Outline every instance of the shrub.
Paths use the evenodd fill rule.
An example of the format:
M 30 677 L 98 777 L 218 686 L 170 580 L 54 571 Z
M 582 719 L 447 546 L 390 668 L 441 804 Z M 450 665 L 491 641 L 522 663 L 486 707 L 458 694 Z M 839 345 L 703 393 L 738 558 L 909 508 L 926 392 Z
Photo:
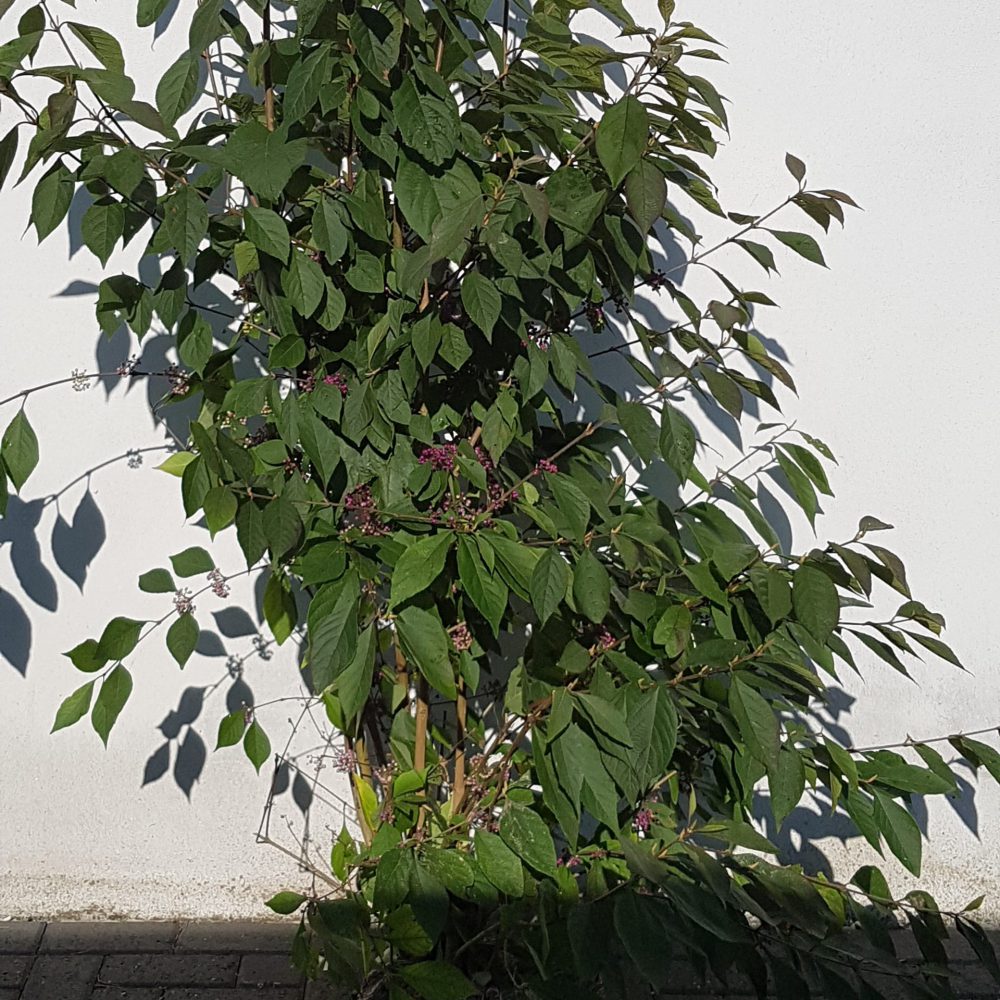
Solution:
M 955 791 L 953 772 L 932 745 L 907 743 L 920 762 L 887 748 L 847 748 L 821 730 L 816 714 L 829 679 L 860 650 L 899 670 L 919 651 L 958 662 L 939 637 L 944 619 L 911 597 L 901 559 L 871 537 L 890 526 L 869 516 L 846 541 L 790 552 L 760 500 L 759 479 L 774 476 L 811 524 L 828 495 L 829 448 L 781 417 L 779 395 L 795 388 L 789 371 L 754 331 L 769 296 L 740 286 L 719 269 L 723 250 L 747 254 L 769 273 L 779 251 L 824 264 L 818 241 L 782 221 L 799 210 L 825 230 L 855 204 L 846 193 L 807 186 L 805 164 L 789 155 L 790 195 L 765 215 L 725 213 L 705 168 L 728 121 L 725 103 L 699 68 L 718 58 L 715 41 L 659 0 L 660 24 L 640 27 L 617 0 L 596 7 L 622 35 L 615 51 L 583 39 L 573 28 L 579 5 L 556 0 L 494 11 L 482 0 L 368 2 L 301 0 L 292 6 L 202 0 L 190 21 L 189 44 L 159 81 L 153 105 L 137 98 L 118 41 L 101 28 L 59 19 L 45 3 L 28 9 L 0 53 L 3 95 L 23 112 L 30 136 L 21 175 L 37 177 L 31 219 L 41 239 L 60 226 L 79 187 L 93 199 L 82 220 L 83 242 L 105 264 L 117 246 L 140 240 L 159 277 L 114 274 L 101 282 L 95 311 L 104 335 L 142 338 L 155 325 L 176 339 L 177 365 L 160 372 L 129 362 L 121 377 L 160 379 L 164 403 L 195 402 L 188 440 L 163 466 L 179 478 L 185 511 L 215 533 L 234 527 L 249 570 L 267 575 L 262 608 L 277 644 L 301 634 L 311 702 L 326 707 L 336 767 L 350 776 L 358 822 L 335 839 L 322 894 L 278 893 L 271 909 L 304 913 L 294 961 L 364 995 L 403 998 L 637 996 L 670 983 L 683 961 L 793 996 L 881 997 L 883 975 L 902 977 L 915 996 L 948 996 L 945 939 L 956 929 L 1000 977 L 989 943 L 969 913 L 943 914 L 924 891 L 894 899 L 879 868 L 866 865 L 846 884 L 781 862 L 754 817 L 780 829 L 806 795 L 849 821 L 871 845 L 919 875 L 922 842 L 908 799 Z M 61 704 L 56 730 L 89 716 L 105 742 L 133 687 L 128 662 L 138 643 L 159 634 L 182 667 L 200 634 L 186 579 L 209 573 L 205 590 L 226 591 L 229 578 L 200 547 L 141 577 L 141 589 L 167 595 L 159 622 L 117 618 L 68 654 L 92 678 Z M 24 402 L 3 436 L 1 481 L 20 490 L 39 457 Z M 241 745 L 258 770 L 272 754 L 264 722 L 250 706 L 220 720 L 218 746 Z M 744 437 L 730 466 L 708 475 L 696 406 Z M 1000 756 L 984 743 L 953 737 L 956 752 L 1000 778 Z M 921 960 L 897 961 L 887 927 L 897 913 L 915 937 Z M 717 297 L 697 302 L 682 281 L 696 267 L 714 277 Z M 876 586 L 904 601 L 885 621 L 865 618 Z M 232 299 L 222 327 L 201 290 L 214 283 Z M 13 165 L 24 122 L 0 142 L 2 174 Z M 708 216 L 729 234 L 707 249 L 697 227 Z M 164 16 L 167 0 L 139 0 L 140 25 Z

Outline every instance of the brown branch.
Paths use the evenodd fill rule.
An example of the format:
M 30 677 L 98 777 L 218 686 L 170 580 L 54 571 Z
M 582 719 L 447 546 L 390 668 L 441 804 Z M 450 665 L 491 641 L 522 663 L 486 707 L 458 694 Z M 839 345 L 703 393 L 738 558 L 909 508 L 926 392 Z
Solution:
M 274 132 L 275 128 L 274 90 L 272 76 L 270 52 L 269 51 L 263 69 L 265 125 L 268 131 Z M 271 38 L 271 13 L 270 0 L 266 1 L 263 10 L 263 44 L 270 46 Z
M 467 703 L 464 691 L 464 681 L 459 677 L 458 684 L 458 695 L 456 705 L 456 732 L 454 766 L 454 776 L 452 794 L 452 817 L 460 811 L 465 797 L 466 779 L 466 757 L 464 744 L 466 733 L 467 711 Z
M 429 690 L 427 680 L 421 675 L 417 683 L 417 693 L 415 723 L 416 729 L 414 751 L 414 770 L 419 772 L 426 767 L 426 748 L 429 717 Z M 418 830 L 422 829 L 426 815 L 426 806 L 422 805 L 419 811 L 417 826 Z M 422 798 L 426 793 L 421 793 Z

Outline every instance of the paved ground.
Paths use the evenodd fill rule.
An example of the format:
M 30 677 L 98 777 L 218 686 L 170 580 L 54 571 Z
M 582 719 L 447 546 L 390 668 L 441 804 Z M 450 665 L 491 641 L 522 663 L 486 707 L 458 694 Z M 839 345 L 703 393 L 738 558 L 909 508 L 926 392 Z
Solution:
M 330 995 L 315 984 L 306 985 L 287 959 L 296 924 L 267 923 L 89 922 L 46 923 L 36 922 L 0 922 L 0 1000 L 251 1000 L 256 997 L 271 1000 L 325 1000 Z
M 262 1000 L 333 1000 L 333 994 L 321 984 L 306 984 L 290 966 L 288 956 L 296 923 L 64 922 L 0 922 L 0 1000 Z M 953 945 L 953 985 L 960 1000 L 1000 1000 L 1000 988 L 977 963 L 961 941 Z M 665 1000 L 703 1000 L 724 995 L 690 975 L 680 974 Z M 729 1000 L 743 1000 L 753 993 L 748 983 L 730 983 Z M 907 997 L 888 981 L 878 984 L 888 998 Z M 899 938 L 900 958 L 913 947 Z M 999 935 L 991 934 L 995 945 L 1000 945 Z

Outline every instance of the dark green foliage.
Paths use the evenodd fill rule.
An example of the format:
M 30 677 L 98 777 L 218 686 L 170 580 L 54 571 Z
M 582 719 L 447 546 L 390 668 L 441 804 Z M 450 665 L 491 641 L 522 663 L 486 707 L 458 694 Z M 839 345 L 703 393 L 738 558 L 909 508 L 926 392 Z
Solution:
M 758 495 L 759 477 L 774 472 L 810 523 L 830 492 L 828 447 L 785 423 L 765 423 L 734 465 L 712 475 L 692 417 L 696 400 L 747 426 L 752 403 L 776 418 L 791 376 L 753 331 L 770 298 L 715 271 L 720 298 L 696 304 L 681 287 L 682 268 L 656 269 L 663 238 L 690 245 L 690 267 L 724 247 L 739 247 L 770 272 L 784 249 L 823 264 L 812 235 L 769 227 L 778 210 L 802 211 L 825 231 L 854 202 L 840 191 L 807 189 L 804 163 L 788 156 L 793 193 L 766 216 L 725 215 L 705 168 L 727 123 L 725 104 L 697 67 L 716 56 L 715 41 L 659 3 L 662 24 L 640 29 L 617 0 L 599 8 L 624 35 L 620 53 L 578 39 L 572 25 L 576 4 L 550 0 L 498 13 L 481 0 L 353 2 L 298 0 L 273 27 L 267 0 L 235 6 L 204 0 L 192 16 L 189 43 L 156 87 L 156 108 L 136 99 L 117 41 L 95 27 L 48 24 L 85 47 L 80 65 L 50 64 L 31 23 L 0 50 L 5 90 L 31 126 L 25 173 L 37 172 L 32 220 L 41 239 L 59 227 L 79 186 L 93 199 L 82 223 L 84 243 L 104 263 L 118 246 L 138 241 L 163 275 L 154 284 L 117 274 L 101 283 L 96 316 L 103 334 L 144 336 L 154 322 L 176 339 L 180 362 L 168 396 L 197 401 L 187 446 L 160 467 L 179 478 L 185 510 L 215 533 L 234 527 L 248 566 L 267 574 L 262 611 L 277 644 L 299 634 L 315 700 L 345 743 L 359 826 L 332 844 L 331 871 L 343 898 L 280 892 L 268 904 L 282 914 L 304 909 L 294 961 L 372 998 L 617 997 L 658 988 L 689 965 L 789 995 L 881 996 L 869 974 L 904 976 L 916 995 L 946 995 L 941 942 L 954 927 L 997 974 L 989 942 L 968 915 L 941 914 L 925 892 L 896 901 L 874 867 L 841 884 L 777 863 L 775 848 L 751 822 L 761 809 L 787 827 L 804 797 L 846 818 L 871 845 L 919 873 L 922 841 L 908 802 L 956 788 L 949 764 L 929 745 L 913 756 L 843 747 L 810 725 L 829 676 L 867 651 L 901 671 L 918 649 L 958 664 L 939 636 L 944 620 L 912 599 L 899 557 L 866 537 L 889 526 L 868 516 L 854 537 L 804 552 L 785 551 Z M 132 690 L 124 659 L 157 628 L 182 668 L 200 636 L 189 591 L 179 589 L 157 623 L 119 618 L 66 655 L 80 671 L 102 673 L 65 699 L 53 728 L 90 716 L 104 741 Z M 226 582 L 207 550 L 192 547 L 140 577 L 140 589 L 158 595 L 197 575 L 218 591 Z M 38 461 L 38 443 L 22 409 L 2 436 L 0 482 L 19 490 Z M 271 758 L 271 741 L 251 708 L 221 718 L 217 747 L 241 745 L 257 771 Z M 206 282 L 236 289 L 226 332 L 214 335 L 194 293 Z M 896 961 L 885 928 L 889 913 L 904 913 L 927 964 Z M 1000 755 L 986 744 L 955 736 L 955 751 L 1000 779 Z M 894 588 L 906 601 L 888 622 L 864 619 L 874 587 Z M 704 250 L 693 217 L 704 211 L 733 222 L 732 236 Z M 15 94 L 22 77 L 56 84 L 40 114 Z M 218 61 L 245 84 L 213 107 Z M 0 181 L 17 156 L 17 133 L 0 140 Z M 139 0 L 138 23 L 150 26 L 169 5 Z

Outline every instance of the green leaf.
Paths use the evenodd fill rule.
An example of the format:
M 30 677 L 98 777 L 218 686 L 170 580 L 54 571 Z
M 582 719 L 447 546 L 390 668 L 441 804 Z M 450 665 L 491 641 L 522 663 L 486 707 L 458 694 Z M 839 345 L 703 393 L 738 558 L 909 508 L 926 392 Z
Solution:
M 324 196 L 319 201 L 312 216 L 312 231 L 313 241 L 322 252 L 329 263 L 335 263 L 342 258 L 348 247 L 349 235 L 331 199 Z
M 492 885 L 501 892 L 513 898 L 518 898 L 524 894 L 524 876 L 522 866 L 518 857 L 504 841 L 501 837 L 480 828 L 476 830 L 474 843 L 476 859 L 483 873 Z
M 242 740 L 246 726 L 246 710 L 241 707 L 223 717 L 220 722 L 218 731 L 216 749 L 234 746 Z
M 233 522 L 237 513 L 238 503 L 236 496 L 232 489 L 222 486 L 211 488 L 204 497 L 203 506 L 205 521 L 212 536 Z
M 787 231 L 767 230 L 780 242 L 811 262 L 826 266 L 820 247 L 816 240 L 807 234 Z
M 70 29 L 98 59 L 108 70 L 117 73 L 123 73 L 125 68 L 125 62 L 121 47 L 118 41 L 106 31 L 95 26 L 71 22 L 64 22 Z
M 555 546 L 546 548 L 543 554 L 536 564 L 530 582 L 530 592 L 532 605 L 541 623 L 544 624 L 555 611 L 566 596 L 570 581 L 570 569 L 565 559 Z
M 289 915 L 295 912 L 307 901 L 307 897 L 297 892 L 283 891 L 276 894 L 266 901 L 265 905 L 276 913 L 283 915 Z
M 168 570 L 161 568 L 157 568 L 140 575 L 138 583 L 140 590 L 149 593 L 172 593 L 178 588 Z
M 124 666 L 118 665 L 104 680 L 94 705 L 91 717 L 93 727 L 106 747 L 110 732 L 129 698 L 133 685 L 130 673 Z
M 271 368 L 283 368 L 294 370 L 303 362 L 306 356 L 306 346 L 304 340 L 297 334 L 290 334 L 273 343 L 268 356 L 268 362 Z
M 1 190 L 12 165 L 16 157 L 19 137 L 19 130 L 16 125 L 0 141 L 0 188 Z
M 628 209 L 642 234 L 647 234 L 661 216 L 666 202 L 667 190 L 666 180 L 660 169 L 647 159 L 643 158 L 627 173 L 624 190 Z
M 262 527 L 272 554 L 276 558 L 282 557 L 298 545 L 303 529 L 302 521 L 294 505 L 283 497 L 279 497 L 265 506 L 262 516 Z
M 476 988 L 454 965 L 441 961 L 425 961 L 404 966 L 400 970 L 400 977 L 424 1000 L 465 1000 L 477 992 Z
M 780 746 L 778 721 L 771 707 L 757 690 L 735 675 L 729 689 L 728 703 L 747 748 L 752 756 L 768 767 L 776 766 Z
M 682 484 L 687 481 L 691 471 L 695 454 L 696 434 L 693 424 L 681 411 L 669 403 L 665 403 L 663 408 L 660 437 L 660 450 L 668 466 L 675 472 Z
M 483 548 L 492 556 L 492 551 L 487 547 L 477 545 L 468 537 L 460 535 L 459 540 L 457 558 L 459 577 L 463 590 L 490 625 L 495 635 L 499 634 L 500 623 L 507 608 L 508 590 L 500 576 L 495 574 L 485 563 L 480 553 Z
M 91 673 L 101 669 L 109 660 L 100 653 L 98 640 L 88 639 L 80 643 L 71 650 L 63 654 L 71 660 L 75 668 L 84 672 Z
M 992 942 L 977 922 L 963 916 L 956 916 L 955 920 L 956 928 L 971 946 L 980 961 L 990 974 L 996 983 L 1000 983 L 1000 967 Z M 966 910 L 974 908 L 970 905 Z
M 32 196 L 31 221 L 35 226 L 39 243 L 58 227 L 67 214 L 75 192 L 75 181 L 69 170 L 60 162 L 38 182 Z
M 291 123 L 299 121 L 313 108 L 319 98 L 321 88 L 330 78 L 331 50 L 329 44 L 324 44 L 295 64 L 289 74 L 283 97 L 282 108 L 284 121 Z
M 189 28 L 189 50 L 199 54 L 207 49 L 212 42 L 219 38 L 223 31 L 223 24 L 220 17 L 223 5 L 222 0 L 201 0 L 191 20 Z
M 289 638 L 297 621 L 297 611 L 294 599 L 283 574 L 273 572 L 268 579 L 262 603 L 265 620 L 279 646 Z
M 606 111 L 597 128 L 596 152 L 610 179 L 612 186 L 617 187 L 625 177 L 639 162 L 645 149 L 649 133 L 649 118 L 645 106 L 635 97 L 628 94 Z
M 307 630 L 309 641 L 309 663 L 314 688 L 318 693 L 329 687 L 350 664 L 357 647 L 359 581 L 356 573 L 351 572 L 345 578 L 322 587 L 311 602 L 307 616 Z
M 197 644 L 200 632 L 197 623 L 192 614 L 186 613 L 178 616 L 167 631 L 166 642 L 168 650 L 182 669 L 194 651 Z
M 386 15 L 374 7 L 359 7 L 351 17 L 349 33 L 363 66 L 380 82 L 387 79 L 389 72 L 396 64 L 399 57 L 400 45 L 400 34 Z
M 10 479 L 16 491 L 20 490 L 37 465 L 39 457 L 39 451 L 37 437 L 29 422 L 24 410 L 19 410 L 8 425 L 0 441 L 0 454 Z
M 174 571 L 178 576 L 185 578 L 208 573 L 216 567 L 207 550 L 196 546 L 184 550 L 170 557 L 170 561 Z
M 290 252 L 290 239 L 287 227 L 283 219 L 276 213 L 268 209 L 250 205 L 244 209 L 244 224 L 247 237 L 257 248 L 284 263 L 288 263 Z
M 431 163 L 442 164 L 454 154 L 458 146 L 459 132 L 459 120 L 454 101 L 449 97 L 446 101 L 419 91 L 412 75 L 404 75 L 401 83 L 392 94 L 393 113 L 404 143 Z
M 135 620 L 123 617 L 116 617 L 104 628 L 95 653 L 107 661 L 115 661 L 123 658 L 133 651 L 138 642 L 144 621 Z
M 164 73 L 157 86 L 155 94 L 156 106 L 165 124 L 172 127 L 190 107 L 198 94 L 200 74 L 200 59 L 194 53 L 184 53 Z
M 653 414 L 646 404 L 636 401 L 619 402 L 616 408 L 619 422 L 628 439 L 644 463 L 649 464 L 656 454 L 659 442 L 659 432 Z
M 669 607 L 659 619 L 654 629 L 653 636 L 653 643 L 664 647 L 668 656 L 672 659 L 679 657 L 689 643 L 692 624 L 692 614 L 684 604 L 676 604 Z
M 556 878 L 556 853 L 549 827 L 535 811 L 512 803 L 507 809 L 501 819 L 499 833 L 502 840 L 512 850 L 529 866 L 541 874 Z
M 297 252 L 292 255 L 290 265 L 282 274 L 282 288 L 294 308 L 302 317 L 310 318 L 320 306 L 326 289 L 326 281 L 322 268 L 304 253 Z
M 827 574 L 814 566 L 803 564 L 794 574 L 792 580 L 792 599 L 796 617 L 819 643 L 824 644 L 832 633 L 839 620 L 840 612 L 840 603 L 835 585 Z
M 590 503 L 583 491 L 564 473 L 547 476 L 547 484 L 552 492 L 558 508 L 559 521 L 566 529 L 569 535 L 582 544 L 587 531 L 590 515 Z
M 778 752 L 776 765 L 768 771 L 768 783 L 771 807 L 776 825 L 780 828 L 785 819 L 799 803 L 805 790 L 805 772 L 800 753 L 793 748 L 786 746 Z
M 271 744 L 266 734 L 255 718 L 248 728 L 243 739 L 244 751 L 258 773 L 271 754 Z
M 573 568 L 573 593 L 576 606 L 588 619 L 596 624 L 602 623 L 610 610 L 610 595 L 611 579 L 603 564 L 588 547 L 583 552 Z
M 409 543 L 393 570 L 389 605 L 392 609 L 412 597 L 425 591 L 443 570 L 446 558 L 455 537 L 451 532 L 442 532 L 437 534 L 423 537 Z
M 335 684 L 335 690 L 340 700 L 345 719 L 353 720 L 365 705 L 371 690 L 377 650 L 377 638 L 375 626 L 371 624 L 360 636 L 357 641 L 356 651 L 351 661 L 339 676 Z
M 125 213 L 123 205 L 117 201 L 95 202 L 84 213 L 80 229 L 83 242 L 100 261 L 102 265 L 106 265 L 118 241 L 124 235 Z
M 472 271 L 463 280 L 461 286 L 461 298 L 463 306 L 469 317 L 483 333 L 490 337 L 500 316 L 502 305 L 501 295 L 497 290 L 495 284 L 476 271 Z
M 196 458 L 195 453 L 185 451 L 172 454 L 163 462 L 159 464 L 156 468 L 179 478 L 182 477 L 184 469 Z
M 270 132 L 259 122 L 253 121 L 241 125 L 231 134 L 225 148 L 211 158 L 231 172 L 257 194 L 272 201 L 277 201 L 297 168 L 304 162 L 307 150 L 306 139 L 289 140 L 286 126 Z M 197 152 L 207 160 L 206 147 L 199 147 Z
M 910 813 L 892 798 L 875 789 L 873 793 L 874 797 L 874 819 L 889 848 L 901 863 L 915 876 L 920 876 L 922 847 L 920 830 Z
M 409 606 L 400 613 L 396 621 L 397 633 L 405 655 L 420 671 L 432 687 L 446 698 L 454 699 L 457 695 L 453 668 L 450 660 L 447 636 L 438 618 L 433 614 L 415 606 Z
M 171 0 L 138 0 L 137 19 L 137 25 L 140 27 L 147 27 L 153 25 L 166 9 Z
M 96 682 L 92 680 L 79 688 L 66 698 L 61 704 L 51 730 L 52 733 L 72 725 L 76 723 L 88 713 L 90 706 L 93 689 Z

